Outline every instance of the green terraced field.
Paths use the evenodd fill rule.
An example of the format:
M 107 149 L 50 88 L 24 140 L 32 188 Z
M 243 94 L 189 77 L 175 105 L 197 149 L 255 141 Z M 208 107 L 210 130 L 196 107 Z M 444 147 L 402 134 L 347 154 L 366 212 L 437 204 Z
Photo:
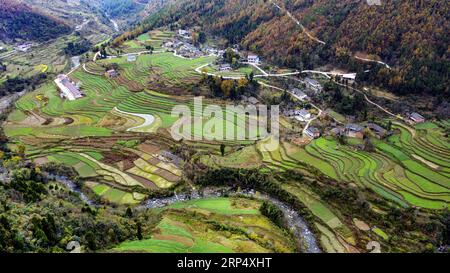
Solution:
M 118 252 L 134 252 L 173 253 L 216 253 L 249 252 L 253 253 L 266 252 L 289 252 L 294 250 L 290 237 L 259 213 L 260 202 L 241 198 L 210 198 L 203 200 L 195 200 L 175 204 L 161 211 L 162 219 L 153 230 L 151 236 L 140 241 L 129 241 L 122 243 L 111 251 Z M 213 223 L 221 223 L 221 229 L 212 228 Z M 191 215 L 192 210 L 197 212 Z

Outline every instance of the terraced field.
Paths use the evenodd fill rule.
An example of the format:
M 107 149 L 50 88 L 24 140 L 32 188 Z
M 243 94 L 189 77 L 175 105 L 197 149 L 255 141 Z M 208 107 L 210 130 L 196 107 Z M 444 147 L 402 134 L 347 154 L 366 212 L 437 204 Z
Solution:
M 150 237 L 140 241 L 129 241 L 121 244 L 111 251 L 118 252 L 137 252 L 170 253 L 216 253 L 249 252 L 255 253 L 264 252 L 292 252 L 295 248 L 289 236 L 259 213 L 260 201 L 238 198 L 213 198 L 196 200 L 175 204 L 165 209 L 161 213 L 162 219 L 152 232 Z
M 248 167 L 265 167 L 269 169 L 284 170 L 294 169 L 305 172 L 311 171 L 310 167 L 318 170 L 327 176 L 335 180 L 354 184 L 359 187 L 368 188 L 387 199 L 403 207 L 414 206 L 430 209 L 442 209 L 450 207 L 450 178 L 449 174 L 450 160 L 449 143 L 442 131 L 437 125 L 423 124 L 414 129 L 397 123 L 398 133 L 390 137 L 385 141 L 373 139 L 377 152 L 367 152 L 355 149 L 352 145 L 340 145 L 335 139 L 326 137 L 315 140 L 305 147 L 301 148 L 285 142 L 275 151 L 264 151 L 261 147 L 265 141 L 258 142 L 255 150 L 249 147 L 223 157 L 212 155 L 206 156 L 202 159 L 204 163 L 217 166 L 222 165 L 232 167 L 247 166 L 240 164 L 244 161 L 249 161 Z

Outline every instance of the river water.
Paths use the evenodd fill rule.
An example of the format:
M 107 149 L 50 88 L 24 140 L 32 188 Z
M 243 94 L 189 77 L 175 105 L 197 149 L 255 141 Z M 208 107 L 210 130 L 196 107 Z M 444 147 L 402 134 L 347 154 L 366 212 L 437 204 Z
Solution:
M 174 196 L 149 199 L 136 209 L 146 209 L 163 208 L 178 202 L 208 198 L 231 196 L 239 196 L 252 197 L 261 200 L 269 201 L 280 209 L 284 214 L 284 218 L 288 227 L 294 235 L 300 246 L 301 251 L 305 253 L 319 253 L 321 252 L 314 234 L 310 230 L 305 220 L 291 207 L 277 199 L 268 195 L 258 193 L 254 190 L 250 189 L 246 190 L 242 190 L 238 192 L 234 191 L 229 188 L 205 188 L 200 192 L 196 190 L 188 193 L 175 193 Z M 49 174 L 48 178 L 61 182 L 65 185 L 72 191 L 78 194 L 84 202 L 92 206 L 96 206 L 96 203 L 90 199 L 87 195 L 82 192 L 74 182 L 66 177 L 58 176 Z
M 197 190 L 190 193 L 185 193 L 175 194 L 174 196 L 147 200 L 140 208 L 162 208 L 173 204 L 179 202 L 198 199 L 237 195 L 251 197 L 271 202 L 283 212 L 286 223 L 300 244 L 301 251 L 307 253 L 319 253 L 321 252 L 314 234 L 310 230 L 306 222 L 294 209 L 277 199 L 273 197 L 264 194 L 258 193 L 254 190 L 241 190 L 239 193 L 228 189 L 205 188 L 201 194 Z

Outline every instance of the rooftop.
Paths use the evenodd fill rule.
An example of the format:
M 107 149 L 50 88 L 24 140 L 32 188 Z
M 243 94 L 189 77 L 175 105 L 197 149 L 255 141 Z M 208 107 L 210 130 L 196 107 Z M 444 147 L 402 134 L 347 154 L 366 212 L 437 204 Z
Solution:
M 310 126 L 306 131 L 312 134 L 320 134 L 320 132 L 318 128 Z
M 357 124 L 348 124 L 344 127 L 348 130 L 354 131 L 357 132 L 363 131 L 364 129 L 363 127 Z
M 425 119 L 423 116 L 418 113 L 414 112 L 412 113 L 411 113 L 410 117 L 414 119 Z
M 305 81 L 309 84 L 315 86 L 319 86 L 320 84 L 319 82 L 313 79 L 309 78 L 305 78 Z

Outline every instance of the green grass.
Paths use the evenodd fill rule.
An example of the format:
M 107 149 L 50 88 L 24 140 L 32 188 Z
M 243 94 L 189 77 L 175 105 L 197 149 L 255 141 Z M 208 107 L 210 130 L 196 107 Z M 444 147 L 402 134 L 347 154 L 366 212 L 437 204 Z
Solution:
M 228 215 L 237 214 L 259 214 L 259 209 L 240 209 L 232 207 L 231 198 L 209 198 L 205 199 L 194 200 L 178 203 L 170 206 L 169 208 L 180 209 L 182 208 L 199 209 L 207 210 L 212 212 L 217 213 Z
M 384 231 L 379 228 L 375 227 L 376 228 L 372 228 L 372 231 L 386 241 L 389 240 L 389 237 Z

